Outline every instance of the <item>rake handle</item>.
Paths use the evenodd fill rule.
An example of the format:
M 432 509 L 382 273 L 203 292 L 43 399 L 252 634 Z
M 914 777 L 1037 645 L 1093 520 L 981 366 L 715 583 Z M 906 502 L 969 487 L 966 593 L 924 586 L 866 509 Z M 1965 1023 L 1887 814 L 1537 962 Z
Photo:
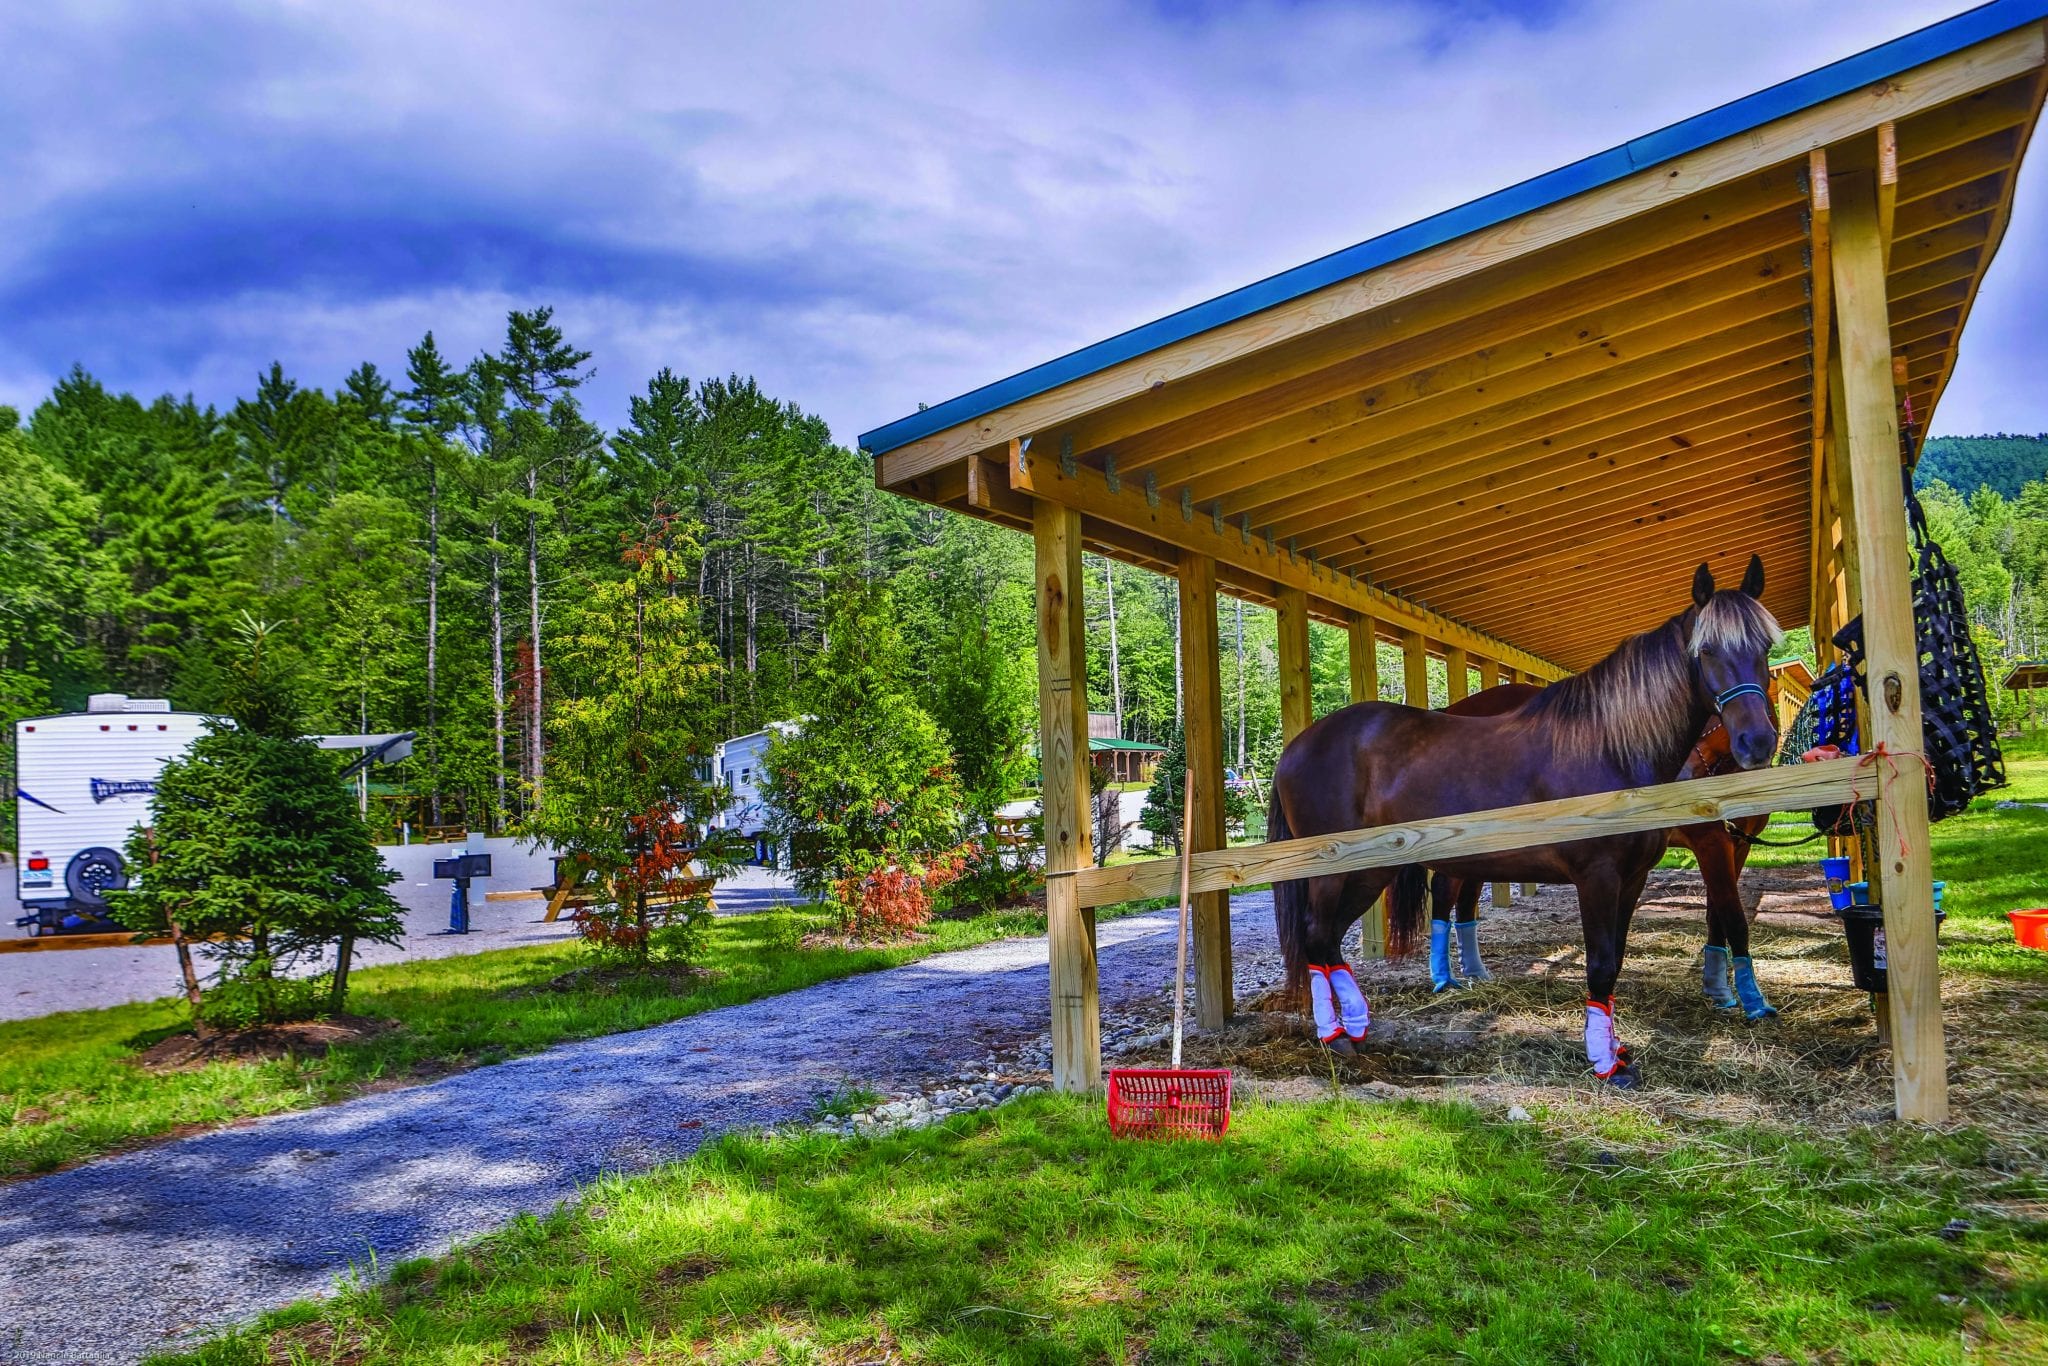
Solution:
M 1188 951 L 1194 771 L 1191 764 L 1184 774 L 1184 806 L 1180 850 L 1180 889 L 1178 923 L 1178 941 L 1173 1023 L 1173 1039 L 1171 1065 L 1176 1070 L 1181 1067 L 1184 1020 L 1185 981 Z

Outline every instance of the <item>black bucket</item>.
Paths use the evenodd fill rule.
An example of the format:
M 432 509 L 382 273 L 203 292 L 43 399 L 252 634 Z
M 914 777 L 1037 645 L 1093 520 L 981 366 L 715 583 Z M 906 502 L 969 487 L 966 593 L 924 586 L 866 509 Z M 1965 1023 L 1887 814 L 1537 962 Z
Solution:
M 1854 905 L 1835 912 L 1843 922 L 1850 958 L 1853 984 L 1857 989 L 1876 994 L 1888 993 L 1887 956 L 1882 936 L 1883 916 L 1881 907 L 1873 905 Z M 1946 912 L 1936 910 L 1937 933 Z

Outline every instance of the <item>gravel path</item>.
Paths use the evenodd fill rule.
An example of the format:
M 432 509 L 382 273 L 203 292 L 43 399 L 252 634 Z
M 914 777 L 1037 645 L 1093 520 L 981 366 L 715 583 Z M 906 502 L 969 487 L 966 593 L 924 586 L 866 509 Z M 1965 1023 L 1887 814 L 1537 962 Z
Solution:
M 687 1155 L 711 1135 L 805 1118 L 822 1098 L 851 1083 L 883 1090 L 930 1086 L 993 1054 L 1039 1057 L 1049 1012 L 1044 939 L 1005 941 L 638 1031 L 579 1043 L 424 1085 L 203 1135 L 0 1188 L 0 1361 L 28 1366 L 112 1366 L 173 1344 L 184 1333 L 235 1322 L 298 1297 L 325 1292 L 348 1267 L 434 1254 L 526 1211 L 546 1211 L 602 1171 L 633 1171 Z M 1171 911 L 1103 922 L 1098 936 L 1104 1013 L 1155 1013 L 1171 982 L 1175 938 Z M 1232 933 L 1242 959 L 1272 961 L 1271 898 L 1256 893 L 1236 899 Z
M 385 861 L 403 876 L 391 889 L 406 910 L 404 939 L 398 946 L 365 945 L 355 958 L 358 967 L 417 959 L 450 957 L 563 939 L 575 934 L 570 921 L 543 922 L 544 901 L 486 901 L 484 892 L 522 889 L 546 883 L 552 876 L 551 860 L 506 838 L 487 841 L 494 858 L 494 878 L 474 884 L 469 934 L 447 934 L 451 883 L 431 879 L 431 860 L 451 856 L 460 846 L 442 845 L 381 848 Z M 90 1009 L 161 998 L 179 990 L 175 951 L 167 945 L 0 954 L 0 1021 L 26 1019 L 63 1011 Z M 800 900 L 785 874 L 752 866 L 739 869 L 721 881 L 713 898 L 720 915 L 753 912 Z M 0 906 L 0 936 L 17 937 L 25 932 L 13 928 L 12 871 L 0 880 L 9 888 L 8 906 Z

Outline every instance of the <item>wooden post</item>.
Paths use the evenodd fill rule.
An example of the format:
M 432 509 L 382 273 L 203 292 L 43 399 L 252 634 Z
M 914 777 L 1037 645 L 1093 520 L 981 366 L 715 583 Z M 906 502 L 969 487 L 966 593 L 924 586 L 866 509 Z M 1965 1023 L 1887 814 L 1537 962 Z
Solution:
M 1453 645 L 1446 645 L 1444 654 L 1446 666 L 1448 693 L 1448 701 L 1452 703 L 1462 700 L 1469 695 L 1469 657 L 1463 648 Z
M 1873 763 L 1879 789 L 1874 862 L 1881 864 L 1892 1022 L 1896 1114 L 1900 1119 L 1937 1125 L 1948 1118 L 1945 1048 L 1932 892 L 1918 662 L 1910 582 L 1911 555 L 1904 508 L 1878 192 L 1868 172 L 1834 180 L 1832 270 L 1844 405 L 1836 426 L 1846 448 L 1869 685 L 1865 752 L 1881 754 Z
M 1376 626 L 1372 618 L 1362 613 L 1353 613 L 1349 625 L 1350 695 L 1353 703 L 1379 700 Z M 1385 958 L 1387 904 L 1384 893 L 1361 919 L 1361 955 L 1367 959 Z
M 1209 557 L 1184 550 L 1179 555 L 1178 582 L 1186 760 L 1192 780 L 1188 806 L 1191 851 L 1204 852 L 1226 848 L 1227 839 L 1222 798 L 1224 779 L 1219 635 L 1217 618 L 1215 561 Z M 1202 1028 L 1220 1028 L 1232 1013 L 1232 962 L 1228 892 L 1198 893 L 1190 903 L 1196 960 L 1196 1014 Z
M 1278 665 L 1283 743 L 1292 739 L 1313 722 L 1312 680 L 1310 666 L 1307 597 L 1303 590 L 1281 586 L 1276 593 L 1276 611 L 1278 622 Z
M 1481 690 L 1485 691 L 1501 684 L 1502 667 L 1496 660 L 1481 658 L 1476 661 L 1479 673 Z M 1512 903 L 1511 885 L 1506 882 L 1493 882 L 1490 889 L 1490 903 L 1496 909 L 1507 909 Z
M 1404 670 L 1404 704 L 1425 710 L 1429 707 L 1426 642 L 1420 632 L 1410 630 L 1401 632 Z
M 1362 613 L 1352 613 L 1349 625 L 1350 698 L 1352 702 L 1378 701 L 1378 676 L 1376 628 L 1372 618 Z
M 1079 513 L 1041 499 L 1032 505 L 1035 554 L 1042 795 L 1046 869 L 1050 873 L 1091 866 L 1086 658 L 1082 587 L 1082 533 Z M 1072 878 L 1048 877 L 1046 887 L 1050 969 L 1053 1085 L 1061 1091 L 1087 1093 L 1101 1090 L 1100 1022 L 1094 915 L 1080 907 Z

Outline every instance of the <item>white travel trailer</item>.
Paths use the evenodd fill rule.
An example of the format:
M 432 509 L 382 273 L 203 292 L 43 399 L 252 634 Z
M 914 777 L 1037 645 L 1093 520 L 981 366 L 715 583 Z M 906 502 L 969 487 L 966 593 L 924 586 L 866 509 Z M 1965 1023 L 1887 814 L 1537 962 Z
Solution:
M 713 777 L 731 793 L 729 803 L 712 822 L 714 828 L 742 835 L 754 842 L 756 863 L 784 866 L 775 848 L 770 829 L 772 813 L 765 792 L 767 778 L 765 760 L 768 749 L 778 739 L 798 733 L 806 717 L 793 721 L 770 723 L 765 729 L 723 741 L 714 751 Z
M 206 715 L 171 711 L 169 701 L 100 693 L 90 698 L 86 712 L 23 719 L 15 723 L 15 786 L 17 798 L 17 893 L 35 932 L 104 927 L 105 892 L 127 886 L 129 878 L 123 849 L 131 829 L 145 821 L 159 771 L 203 732 Z
M 18 922 L 36 935 L 119 928 L 106 919 L 106 892 L 128 887 L 131 876 L 123 851 L 131 829 L 146 822 L 160 771 L 203 733 L 210 715 L 172 710 L 167 700 L 130 698 L 121 694 L 94 694 L 85 712 L 20 719 L 15 725 L 15 785 L 17 809 L 17 895 L 26 914 Z M 341 771 L 344 778 L 360 772 L 371 762 L 395 762 L 411 754 L 412 731 L 369 735 L 308 736 L 324 749 L 360 749 L 364 754 Z

